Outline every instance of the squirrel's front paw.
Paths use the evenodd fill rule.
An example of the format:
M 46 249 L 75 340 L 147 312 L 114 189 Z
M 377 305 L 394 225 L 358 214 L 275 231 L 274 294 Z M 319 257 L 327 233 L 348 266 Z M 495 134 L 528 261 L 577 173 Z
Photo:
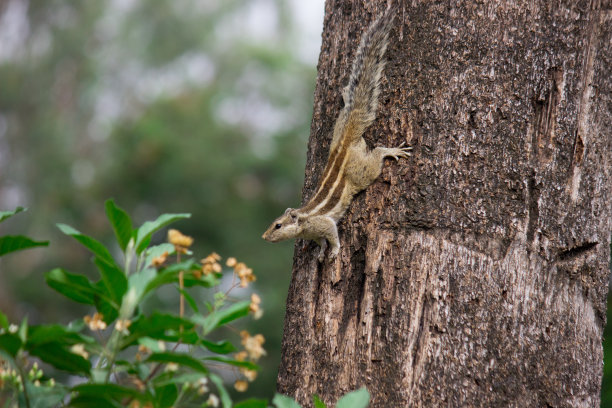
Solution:
M 334 249 L 330 251 L 330 253 L 328 257 L 328 260 L 330 264 L 334 262 L 338 256 L 339 252 L 339 248 L 334 248 Z

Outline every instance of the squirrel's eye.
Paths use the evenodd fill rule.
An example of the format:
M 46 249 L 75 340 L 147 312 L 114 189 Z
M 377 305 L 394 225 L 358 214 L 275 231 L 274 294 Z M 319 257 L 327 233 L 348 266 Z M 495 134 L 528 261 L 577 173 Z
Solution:
M 275 229 L 280 229 L 282 225 L 283 224 L 278 223 L 280 224 L 276 224 L 275 227 Z

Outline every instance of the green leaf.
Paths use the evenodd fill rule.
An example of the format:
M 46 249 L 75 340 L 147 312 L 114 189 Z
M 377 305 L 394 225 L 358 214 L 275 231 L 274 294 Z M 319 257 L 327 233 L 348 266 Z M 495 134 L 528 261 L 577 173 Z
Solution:
M 129 290 L 126 299 L 134 301 L 136 303 L 133 307 L 142 302 L 146 294 L 146 290 L 149 284 L 152 280 L 156 278 L 157 274 L 157 270 L 151 267 L 147 267 L 143 269 L 132 274 L 128 278 L 128 284 Z
M 156 245 L 148 248 L 146 252 L 146 256 L 144 265 L 148 266 L 152 264 L 154 258 L 158 257 L 167 252 L 168 255 L 172 255 L 175 253 L 175 249 L 174 245 L 167 243 L 161 243 L 163 244 Z
M 87 248 L 97 257 L 113 266 L 117 267 L 114 260 L 112 256 L 106 247 L 101 243 L 95 239 L 81 233 L 75 229 L 65 224 L 60 223 L 56 226 L 65 234 L 71 236 Z
M 149 362 L 153 362 L 168 363 L 172 362 L 192 369 L 199 372 L 204 373 L 208 373 L 207 369 L 202 362 L 195 358 L 190 356 L 189 354 L 172 352 L 159 352 L 157 353 L 152 353 L 147 360 Z
M 27 208 L 21 207 L 17 207 L 15 210 L 11 211 L 0 211 L 0 222 L 1 222 L 13 216 L 14 215 L 19 213 L 23 211 L 27 211 Z
M 191 308 L 193 312 L 198 313 L 199 313 L 199 310 L 196 302 L 194 298 L 186 291 L 179 288 L 179 292 L 183 295 L 185 299 Z
M 223 325 L 244 316 L 249 314 L 250 301 L 241 301 L 243 302 L 238 302 L 226 308 L 213 311 L 201 321 L 205 335 L 206 334 Z
M 8 329 L 9 323 L 7 316 L 0 311 L 0 329 Z
M 115 306 L 118 308 L 121 304 L 122 299 L 127 290 L 128 284 L 127 278 L 123 272 L 123 271 L 114 265 L 102 261 L 97 257 L 94 262 L 100 271 L 103 284 L 109 297 L 115 302 Z
M 116 235 L 117 241 L 121 249 L 125 252 L 127 246 L 132 236 L 132 222 L 128 214 L 122 209 L 116 205 L 113 199 L 108 199 L 105 203 L 106 214 Z
M 161 408 L 167 408 L 172 407 L 174 403 L 178 397 L 178 390 L 176 384 L 170 383 L 165 385 L 161 386 L 155 388 L 156 407 Z
M 147 221 L 136 231 L 136 251 L 139 255 L 147 246 L 153 233 L 176 221 L 181 219 L 190 218 L 191 214 L 182 213 L 184 214 L 164 214 L 160 216 L 154 221 Z
M 324 402 L 315 394 L 313 395 L 314 407 L 315 408 L 327 408 Z
M 143 337 L 147 337 L 158 340 L 177 341 L 180 339 L 187 344 L 194 344 L 198 339 L 197 334 L 193 332 L 194 323 L 190 321 L 171 314 L 164 314 L 155 312 L 149 317 L 142 315 L 133 321 L 129 329 L 131 334 L 124 340 L 123 348 L 124 348 L 136 342 Z M 181 334 L 181 326 L 183 330 Z
M 247 399 L 249 400 L 242 401 L 234 405 L 234 408 L 266 408 L 268 407 L 267 402 L 266 400 L 256 399 Z
M 227 354 L 232 352 L 236 350 L 235 346 L 231 342 L 227 341 L 221 341 L 216 343 L 201 338 L 200 342 L 205 348 L 212 352 L 220 354 Z
M 200 268 L 199 264 L 192 259 L 191 259 L 170 266 L 161 270 L 153 279 L 148 282 L 144 291 L 144 296 L 160 286 L 171 283 L 178 282 L 178 276 L 180 271 L 190 271 L 195 270 Z
M 302 408 L 296 401 L 291 398 L 287 396 L 279 394 L 276 394 L 273 399 L 272 402 L 277 408 Z
M 49 325 L 38 325 L 30 326 L 27 341 L 27 347 L 36 347 L 51 342 L 59 342 L 71 345 L 78 343 L 90 343 L 94 342 L 94 339 L 90 337 L 81 335 L 81 334 L 74 331 L 68 330 L 64 326 L 56 324 Z
M 106 398 L 109 397 L 116 400 L 120 400 L 124 398 L 133 398 L 142 401 L 147 401 L 151 399 L 149 395 L 143 395 L 137 390 L 132 388 L 121 386 L 116 384 L 108 383 L 95 384 L 91 383 L 83 383 L 72 388 L 72 392 L 77 392 L 79 396 L 84 397 Z M 98 406 L 94 404 L 93 406 Z
M 53 387 L 41 386 L 36 387 L 28 381 L 28 393 L 30 400 L 30 408 L 53 408 L 58 406 L 65 396 L 67 392 L 65 388 L 57 384 Z
M 369 404 L 370 395 L 365 387 L 349 393 L 343 396 L 336 404 L 336 408 L 367 408 Z
M 112 401 L 111 399 L 103 395 L 99 396 L 83 395 L 78 395 L 71 399 L 69 406 L 71 408 L 89 408 L 93 407 L 100 408 L 123 408 L 123 405 L 117 402 Z
M 211 361 L 217 361 L 225 363 L 234 366 L 248 369 L 249 370 L 257 370 L 260 368 L 256 364 L 249 361 L 240 361 L 220 356 L 213 356 L 211 357 L 205 357 L 204 360 Z
M 94 298 L 94 302 L 96 309 L 103 317 L 104 322 L 109 325 L 118 317 L 119 313 L 119 307 L 116 302 L 111 299 L 111 295 L 107 293 L 107 289 L 105 286 L 103 281 L 98 281 L 94 286 L 98 292 L 103 295 L 96 295 Z
M 136 342 L 140 345 L 142 345 L 155 352 L 162 351 L 160 347 L 160 344 L 158 340 L 148 337 L 139 337 Z
M 48 285 L 52 288 L 70 299 L 80 303 L 89 304 L 94 305 L 94 297 L 102 295 L 85 276 L 77 274 L 71 274 L 60 268 L 56 268 L 46 273 L 45 278 Z
M 15 357 L 22 345 L 22 341 L 17 335 L 10 333 L 7 333 L 0 335 L 0 350 L 3 350 L 11 356 Z
M 209 288 L 216 286 L 220 283 L 216 273 L 212 273 L 207 275 L 200 277 L 199 278 L 192 274 L 186 274 L 184 277 L 184 286 L 187 287 L 200 286 L 204 287 Z
M 27 316 L 26 315 L 21 322 L 17 331 L 17 334 L 21 340 L 21 341 L 25 343 L 28 335 L 28 329 L 29 329 Z
M 232 401 L 227 391 L 224 386 L 222 378 L 215 374 L 210 374 L 209 377 L 212 383 L 214 383 L 217 388 L 218 394 L 219 394 L 222 405 L 223 408 L 232 408 Z
M 48 246 L 49 242 L 47 241 L 35 241 L 25 236 L 20 235 L 16 236 L 4 236 L 0 237 L 0 256 L 16 251 L 35 247 L 44 246 Z
M 78 373 L 88 375 L 91 368 L 91 364 L 89 360 L 85 359 L 81 356 L 73 353 L 66 349 L 64 343 L 56 342 L 51 342 L 35 347 L 30 347 L 28 350 L 30 354 L 38 357 L 45 362 L 52 365 L 58 369 L 74 373 Z
M 188 373 L 175 375 L 174 373 L 164 373 L 152 379 L 156 386 L 161 386 L 169 384 L 173 384 L 194 383 L 198 382 L 201 378 L 206 378 L 206 376 L 200 373 Z

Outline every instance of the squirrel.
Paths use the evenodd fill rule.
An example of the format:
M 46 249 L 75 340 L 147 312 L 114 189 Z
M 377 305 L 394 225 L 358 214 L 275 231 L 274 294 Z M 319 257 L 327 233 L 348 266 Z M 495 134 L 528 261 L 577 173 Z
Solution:
M 380 80 L 385 63 L 383 57 L 387 47 L 389 34 L 398 7 L 391 7 L 372 23 L 362 38 L 354 60 L 348 84 L 343 91 L 344 107 L 339 114 L 334 127 L 333 136 L 327 163 L 315 194 L 305 205 L 298 209 L 288 208 L 285 213 L 274 221 L 262 236 L 266 241 L 275 242 L 293 238 L 312 239 L 320 245 L 319 262 L 325 260 L 325 251 L 329 242 L 330 248 L 329 260 L 333 261 L 339 253 L 340 247 L 337 226 L 338 221 L 343 217 L 355 195 L 373 183 L 381 173 L 384 160 L 388 156 L 396 159 L 409 157 L 411 148 L 401 146 L 397 148 L 377 147 L 369 151 L 362 135 L 375 119 L 380 89 Z

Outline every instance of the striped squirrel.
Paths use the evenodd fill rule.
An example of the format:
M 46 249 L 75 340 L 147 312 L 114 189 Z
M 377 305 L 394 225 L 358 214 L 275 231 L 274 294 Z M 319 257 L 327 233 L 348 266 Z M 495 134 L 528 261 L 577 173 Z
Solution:
M 362 38 L 354 60 L 348 84 L 343 91 L 344 107 L 336 120 L 328 160 L 315 194 L 305 205 L 297 209 L 288 208 L 285 213 L 274 221 L 261 237 L 267 241 L 276 242 L 292 238 L 312 239 L 320 245 L 319 262 L 323 262 L 328 241 L 331 248 L 329 258 L 333 261 L 340 251 L 337 224 L 345 213 L 356 194 L 370 185 L 381 174 L 384 158 L 407 158 L 410 154 L 411 147 L 388 148 L 379 146 L 369 152 L 362 135 L 375 119 L 380 89 L 380 80 L 385 63 L 383 57 L 387 47 L 389 34 L 397 9 L 393 6 L 372 23 Z

